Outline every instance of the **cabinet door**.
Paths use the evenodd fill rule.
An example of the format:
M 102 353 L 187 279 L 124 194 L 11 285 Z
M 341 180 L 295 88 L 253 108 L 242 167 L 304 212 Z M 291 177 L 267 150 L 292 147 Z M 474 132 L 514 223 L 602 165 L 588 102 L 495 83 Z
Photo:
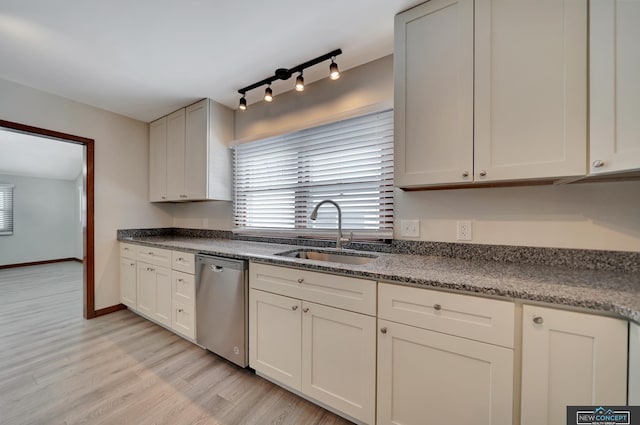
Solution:
M 120 258 L 120 297 L 121 303 L 125 305 L 131 309 L 136 310 L 137 295 L 136 278 L 137 271 L 136 266 L 136 262 L 127 258 Z
M 513 350 L 384 320 L 378 320 L 378 425 L 424 425 L 427 417 L 429 423 L 444 424 L 512 425 L 513 416 Z
M 162 118 L 149 124 L 149 179 L 150 201 L 155 202 L 167 200 L 167 117 Z
M 302 392 L 315 399 L 367 424 L 375 424 L 376 332 L 376 318 L 307 302 L 302 302 Z
M 590 0 L 590 170 L 592 174 L 640 169 L 640 42 L 640 0 Z
M 627 322 L 616 319 L 534 306 L 523 306 L 522 376 L 522 397 L 521 412 L 523 425 L 564 425 L 566 421 L 566 405 L 625 405 L 627 384 Z
M 155 268 L 148 264 L 137 262 L 137 311 L 152 318 L 156 307 L 155 303 L 156 301 L 156 283 Z
M 628 393 L 628 405 L 640 405 L 640 325 L 632 322 L 629 325 L 629 365 L 628 380 L 629 384 Z
M 301 390 L 301 301 L 290 298 L 252 289 L 250 290 L 249 327 L 250 337 L 249 342 L 250 366 L 260 373 L 292 389 Z
M 167 196 L 169 200 L 186 200 L 184 181 L 185 183 L 185 109 L 181 109 L 167 116 Z
M 155 309 L 153 314 L 153 318 L 160 323 L 170 327 L 172 322 L 172 289 L 171 270 L 157 266 L 155 269 L 155 298 Z
M 586 174 L 587 106 L 587 1 L 577 0 L 517 1 L 509 0 L 475 0 L 475 77 L 474 140 L 475 146 L 474 181 L 489 181 L 548 178 Z
M 184 160 L 189 165 L 185 167 L 184 193 L 187 199 L 191 200 L 206 199 L 207 195 L 207 170 L 208 148 L 209 122 L 209 107 L 208 100 L 206 99 L 186 108 L 186 132 Z
M 432 0 L 396 16 L 395 29 L 394 71 L 395 75 L 395 185 L 404 187 L 472 181 L 473 167 L 473 0 Z

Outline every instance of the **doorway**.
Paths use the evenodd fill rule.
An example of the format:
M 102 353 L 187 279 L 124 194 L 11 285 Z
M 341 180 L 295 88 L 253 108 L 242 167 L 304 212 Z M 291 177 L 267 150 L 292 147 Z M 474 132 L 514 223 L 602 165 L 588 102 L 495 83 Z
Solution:
M 95 310 L 95 282 L 94 253 L 94 229 L 95 225 L 94 218 L 94 140 L 86 138 L 8 121 L 0 120 L 0 130 L 39 136 L 54 142 L 61 142 L 77 144 L 83 146 L 83 164 L 82 181 L 84 206 L 82 209 L 84 216 L 82 220 L 83 225 L 82 232 L 83 292 L 83 316 L 87 319 L 91 319 L 101 314 Z

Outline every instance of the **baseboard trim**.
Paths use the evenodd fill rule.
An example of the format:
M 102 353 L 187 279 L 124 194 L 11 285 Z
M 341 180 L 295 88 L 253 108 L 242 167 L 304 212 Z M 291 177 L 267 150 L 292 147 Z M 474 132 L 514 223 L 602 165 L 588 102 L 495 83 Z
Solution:
M 4 265 L 0 265 L 0 269 L 23 267 L 39 265 L 50 264 L 64 262 L 74 261 L 78 261 L 83 262 L 75 258 L 71 258 L 54 259 L 50 260 L 46 260 L 31 262 L 14 264 Z
M 117 311 L 122 310 L 128 308 L 124 305 L 122 304 L 119 304 L 112 306 L 101 309 L 95 311 L 95 317 L 97 317 L 109 314 Z

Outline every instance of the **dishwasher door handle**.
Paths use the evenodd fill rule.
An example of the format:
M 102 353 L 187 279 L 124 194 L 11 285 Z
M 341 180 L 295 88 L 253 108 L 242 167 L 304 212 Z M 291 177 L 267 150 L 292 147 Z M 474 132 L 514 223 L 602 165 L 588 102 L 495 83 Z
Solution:
M 210 265 L 210 269 L 214 272 L 219 273 L 224 271 L 224 268 L 220 266 L 212 265 Z

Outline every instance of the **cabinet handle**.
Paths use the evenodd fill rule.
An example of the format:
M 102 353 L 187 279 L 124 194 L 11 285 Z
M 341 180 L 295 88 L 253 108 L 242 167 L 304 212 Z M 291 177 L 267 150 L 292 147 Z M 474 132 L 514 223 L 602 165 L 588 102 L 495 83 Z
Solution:
M 181 194 L 183 195 L 179 195 L 180 198 L 187 198 L 187 195 Z
M 380 331 L 382 334 L 386 334 L 387 332 L 387 327 L 382 327 L 380 330 Z
M 443 307 L 439 304 L 434 304 L 433 307 L 434 310 L 440 311 L 442 308 Z
M 481 176 L 479 177 L 484 177 L 488 174 L 487 173 L 485 170 L 481 170 L 483 171 L 480 171 L 479 175 Z
M 462 175 L 465 179 L 466 178 L 469 177 L 469 173 L 468 171 L 464 171 Z
M 543 324 L 544 320 L 543 317 L 539 316 L 534 316 L 533 318 L 533 322 L 536 324 Z
M 304 309 L 303 307 L 303 312 L 306 313 L 310 310 L 308 309 L 310 308 L 306 307 Z
M 152 252 L 148 252 L 149 257 L 150 256 L 153 256 L 155 254 Z
M 304 279 L 302 278 L 300 278 L 297 280 L 299 284 L 302 284 L 304 281 Z
M 161 199 L 163 199 L 163 200 L 167 198 L 164 196 L 162 196 Z
M 182 309 L 178 309 L 178 313 L 181 313 L 185 311 Z
M 133 266 L 131 267 L 135 266 L 135 263 L 130 263 L 130 266 Z
M 181 262 L 184 261 L 184 258 L 182 257 L 180 257 L 176 260 Z
M 183 280 L 184 279 L 181 278 L 177 279 L 177 282 L 183 282 Z
M 603 167 L 605 165 L 603 161 L 601 160 L 596 160 L 592 162 L 593 167 L 598 168 Z
M 293 307 L 292 305 L 292 310 L 295 311 L 299 308 L 297 307 L 299 306 L 295 305 Z
M 147 267 L 147 271 L 152 272 L 156 270 L 153 268 Z

